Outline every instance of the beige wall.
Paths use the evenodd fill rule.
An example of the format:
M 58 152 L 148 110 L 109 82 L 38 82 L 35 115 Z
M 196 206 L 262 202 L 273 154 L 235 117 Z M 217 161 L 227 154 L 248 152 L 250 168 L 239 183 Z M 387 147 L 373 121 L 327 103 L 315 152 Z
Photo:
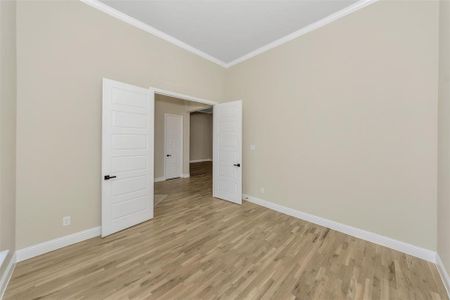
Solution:
M 438 177 L 438 252 L 448 272 L 450 272 L 450 1 L 440 1 L 440 58 L 439 111 L 439 155 L 438 166 L 439 170 Z
M 204 113 L 192 113 L 190 117 L 190 160 L 199 160 L 212 159 L 212 114 Z
M 15 1 L 0 1 L 0 143 L 1 147 L 0 152 L 0 250 L 10 250 L 7 260 L 0 268 L 0 279 L 15 249 L 15 182 L 16 132 L 16 36 L 15 31 L 16 9 L 16 5 Z
M 243 163 L 244 192 L 272 202 L 433 250 L 436 250 L 437 136 L 438 13 L 438 3 L 433 1 L 381 1 L 308 34 L 229 69 L 227 76 L 227 99 L 243 99 L 244 128 Z M 249 144 L 256 144 L 256 151 L 250 152 Z M 266 193 L 260 193 L 263 186 Z
M 180 115 L 183 117 L 183 175 L 189 175 L 190 139 L 190 111 L 200 108 L 206 107 L 206 105 L 194 103 L 162 95 L 156 95 L 155 100 L 155 136 L 154 140 L 155 144 L 155 151 L 154 155 L 155 167 L 155 172 L 154 174 L 155 178 L 164 177 L 164 114 L 168 113 Z
M 224 69 L 212 63 L 103 13 L 78 1 L 20 1 L 17 5 L 18 102 L 17 109 L 17 247 L 21 248 L 100 225 L 101 135 L 101 82 L 104 77 L 145 87 L 151 86 L 212 100 L 221 100 L 223 96 Z M 72 215 L 72 226 L 62 227 L 62 216 Z

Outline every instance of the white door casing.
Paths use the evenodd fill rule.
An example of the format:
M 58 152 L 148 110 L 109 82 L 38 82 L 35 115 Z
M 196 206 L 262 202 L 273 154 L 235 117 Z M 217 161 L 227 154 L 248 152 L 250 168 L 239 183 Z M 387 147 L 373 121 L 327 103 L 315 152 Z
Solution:
M 164 175 L 165 179 L 169 179 L 182 177 L 183 169 L 183 116 L 181 115 L 165 113 L 164 116 L 164 170 L 165 174 Z
M 154 159 L 153 155 L 154 147 L 154 91 L 107 79 L 103 79 L 102 141 L 102 237 L 124 229 L 153 218 L 153 205 Z M 112 176 L 109 180 L 107 176 Z
M 242 101 L 233 101 L 214 105 L 213 112 L 213 196 L 219 198 L 230 201 L 235 203 L 242 204 Z

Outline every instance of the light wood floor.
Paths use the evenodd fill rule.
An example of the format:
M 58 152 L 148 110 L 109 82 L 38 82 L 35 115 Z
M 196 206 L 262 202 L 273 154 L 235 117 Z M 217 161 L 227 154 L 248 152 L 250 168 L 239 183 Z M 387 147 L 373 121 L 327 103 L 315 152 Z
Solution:
M 435 266 L 422 260 L 281 214 L 247 202 L 241 206 L 211 198 L 211 164 L 197 164 L 192 166 L 191 178 L 164 182 L 156 184 L 156 193 L 169 195 L 156 207 L 156 216 L 153 220 L 103 239 L 96 238 L 43 255 L 18 264 L 6 294 L 7 299 L 220 299 L 447 299 L 446 295 Z

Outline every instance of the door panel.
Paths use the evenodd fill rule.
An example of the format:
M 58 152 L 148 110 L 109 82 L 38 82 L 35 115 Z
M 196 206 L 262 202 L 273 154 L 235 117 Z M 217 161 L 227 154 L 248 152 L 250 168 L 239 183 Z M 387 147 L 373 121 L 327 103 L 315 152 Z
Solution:
M 112 195 L 115 196 L 119 196 L 125 194 L 140 192 L 146 191 L 147 186 L 148 176 L 143 175 L 145 176 L 140 176 L 123 179 L 117 179 L 114 184 L 112 190 Z
M 148 200 L 147 197 L 143 196 L 145 197 L 133 198 L 133 199 L 126 202 L 122 202 L 117 204 L 113 206 L 113 209 L 112 214 L 115 219 L 127 217 L 131 216 L 136 213 L 142 210 L 146 209 Z
M 144 135 L 140 135 L 130 134 L 126 135 L 122 134 L 117 134 L 112 136 L 112 146 L 114 150 L 129 149 L 138 150 L 138 149 L 146 151 L 148 148 L 148 137 Z
M 165 144 L 164 158 L 165 166 L 165 179 L 177 178 L 182 176 L 183 157 L 183 116 L 179 115 L 171 114 L 165 114 L 165 130 L 165 134 L 164 138 Z
M 116 157 L 112 158 L 111 165 L 111 171 L 114 173 L 118 172 L 133 171 L 138 171 L 147 169 L 149 166 L 148 158 L 144 156 L 122 156 L 120 157 Z
M 104 79 L 103 84 L 102 148 L 102 236 L 108 235 L 153 218 L 153 167 L 154 93 L 150 90 L 115 81 Z M 107 175 L 116 177 L 107 180 Z
M 213 121 L 213 196 L 219 198 L 240 204 L 242 203 L 242 101 L 236 101 L 214 105 Z
M 145 128 L 145 127 L 147 123 L 147 117 L 145 114 L 141 114 L 132 112 L 119 112 L 113 111 L 112 113 L 113 121 L 113 125 L 118 127 L 127 128 Z

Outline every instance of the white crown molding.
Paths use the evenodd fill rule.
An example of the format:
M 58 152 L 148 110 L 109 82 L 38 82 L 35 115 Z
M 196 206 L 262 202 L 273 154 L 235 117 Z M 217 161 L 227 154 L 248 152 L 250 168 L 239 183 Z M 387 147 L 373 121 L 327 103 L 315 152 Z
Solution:
M 199 56 L 207 60 L 226 68 L 226 63 L 198 49 L 183 42 L 178 39 L 167 34 L 145 23 L 123 13 L 97 0 L 79 0 L 82 2 L 107 14 L 133 26 L 149 33 L 170 43 L 190 52 Z
M 380 0 L 360 0 L 353 4 L 326 17 L 321 19 L 294 32 L 272 42 L 236 59 L 231 62 L 226 64 L 226 68 L 236 65 L 256 56 L 265 52 L 288 42 L 308 33 L 320 28 L 337 20 L 361 9 Z
M 265 200 L 243 194 L 244 198 L 243 199 L 256 204 L 296 218 L 335 230 L 367 241 L 393 249 L 428 261 L 434 263 L 436 262 L 436 252 L 428 249 L 423 248 L 371 232 L 337 222 L 287 207 Z
M 0 299 L 3 299 L 4 294 L 6 290 L 8 284 L 12 276 L 16 263 L 16 257 L 17 256 L 13 255 L 10 260 L 3 274 L 0 279 Z
M 39 255 L 65 247 L 94 237 L 100 236 L 101 231 L 101 227 L 96 227 L 78 232 L 58 238 L 27 247 L 16 251 L 16 258 L 17 262 L 23 261 Z
M 446 289 L 447 293 L 450 299 L 450 277 L 439 255 L 440 254 L 436 254 L 436 262 L 438 270 L 440 274 L 442 280 Z
M 360 0 L 353 4 L 345 8 L 315 22 L 272 42 L 261 47 L 232 61 L 228 63 L 222 61 L 200 50 L 145 23 L 127 15 L 97 0 L 79 0 L 82 2 L 107 14 L 162 39 L 192 53 L 197 55 L 207 60 L 217 64 L 225 68 L 231 67 L 281 45 L 299 37 L 307 33 L 311 32 L 367 6 L 380 0 Z

